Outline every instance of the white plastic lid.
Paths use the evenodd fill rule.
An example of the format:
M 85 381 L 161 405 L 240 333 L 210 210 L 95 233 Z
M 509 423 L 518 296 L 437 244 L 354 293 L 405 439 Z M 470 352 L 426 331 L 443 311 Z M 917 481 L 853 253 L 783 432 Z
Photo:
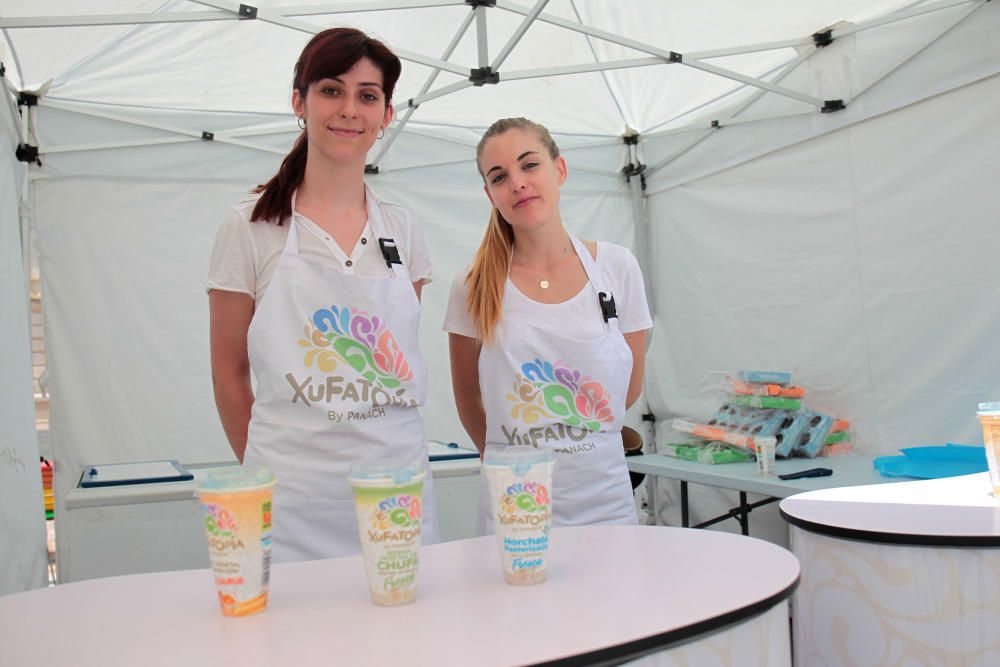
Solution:
M 232 466 L 215 470 L 206 471 L 201 477 L 197 485 L 197 491 L 218 492 L 246 491 L 273 486 L 276 482 L 274 476 L 268 468 L 261 466 L 250 468 Z
M 993 414 L 1000 413 L 1000 402 L 983 402 L 978 404 L 978 410 L 977 414 Z
M 423 466 L 416 461 L 411 462 L 387 459 L 356 462 L 351 464 L 348 480 L 356 486 L 399 486 L 418 482 L 424 479 L 425 473 Z
M 497 468 L 506 467 L 511 468 L 514 474 L 520 476 L 526 474 L 531 467 L 537 465 L 551 465 L 555 459 L 553 451 L 549 449 L 536 449 L 532 447 L 518 446 L 512 446 L 503 448 L 487 448 L 483 462 L 483 468 Z

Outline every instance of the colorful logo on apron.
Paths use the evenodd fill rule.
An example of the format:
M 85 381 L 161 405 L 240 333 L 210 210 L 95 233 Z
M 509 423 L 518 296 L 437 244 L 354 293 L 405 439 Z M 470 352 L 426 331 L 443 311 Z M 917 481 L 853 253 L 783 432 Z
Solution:
M 299 345 L 309 350 L 305 353 L 304 364 L 324 372 L 333 371 L 340 362 L 353 368 L 359 375 L 385 389 L 392 389 L 413 378 L 413 374 L 406 361 L 403 352 L 381 318 L 352 308 L 334 306 L 327 309 L 317 310 L 304 328 L 305 338 L 298 341 Z
M 505 397 L 514 404 L 511 410 L 511 417 L 522 420 L 528 424 L 533 424 L 543 417 L 571 426 L 580 426 L 592 431 L 600 431 L 602 423 L 613 423 L 615 419 L 611 407 L 611 397 L 599 382 L 572 369 L 562 362 L 553 363 L 536 359 L 521 366 L 521 373 L 515 375 L 512 393 Z

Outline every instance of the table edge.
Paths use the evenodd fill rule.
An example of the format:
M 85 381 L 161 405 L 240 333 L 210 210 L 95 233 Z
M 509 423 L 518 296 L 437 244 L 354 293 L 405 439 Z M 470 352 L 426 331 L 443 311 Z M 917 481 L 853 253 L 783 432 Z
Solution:
M 779 505 L 779 513 L 786 522 L 808 532 L 863 542 L 916 546 L 957 547 L 1000 547 L 1000 535 L 937 535 L 906 533 L 899 533 L 843 527 L 820 523 L 800 518 L 791 514 Z
M 530 663 L 531 667 L 575 667 L 582 664 L 593 665 L 603 665 L 620 664 L 621 661 L 638 659 L 655 651 L 667 649 L 672 647 L 753 618 L 769 610 L 778 604 L 789 599 L 797 588 L 801 578 L 801 570 L 792 582 L 781 590 L 763 599 L 715 617 L 683 627 L 619 644 L 574 654 L 559 658 L 535 663 Z

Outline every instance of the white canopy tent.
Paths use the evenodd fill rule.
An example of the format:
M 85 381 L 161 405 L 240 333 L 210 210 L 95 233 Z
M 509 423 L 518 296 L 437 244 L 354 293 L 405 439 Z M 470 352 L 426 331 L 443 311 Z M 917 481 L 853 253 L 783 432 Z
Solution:
M 562 209 L 573 232 L 631 246 L 644 266 L 656 324 L 648 361 L 645 399 L 633 412 L 653 414 L 657 426 L 676 414 L 705 415 L 720 400 L 713 370 L 756 367 L 790 369 L 809 390 L 807 404 L 852 419 L 860 448 L 876 453 L 949 440 L 976 442 L 975 402 L 1000 395 L 1000 351 L 989 345 L 1000 311 L 990 298 L 1000 282 L 993 260 L 1000 237 L 992 196 L 999 172 L 1000 131 L 994 121 L 1000 84 L 1000 9 L 985 0 L 761 2 L 542 0 L 534 3 L 405 1 L 265 3 L 105 0 L 85 3 L 0 0 L 6 158 L 0 160 L 4 327 L 4 418 L 0 425 L 0 593 L 42 584 L 44 538 L 32 508 L 42 503 L 34 462 L 24 278 L 29 245 L 36 252 L 43 281 L 58 522 L 62 500 L 85 464 L 168 457 L 194 464 L 231 458 L 216 416 L 209 372 L 204 278 L 215 229 L 225 208 L 272 174 L 297 132 L 289 103 L 292 64 L 311 34 L 331 25 L 354 25 L 384 39 L 405 61 L 395 98 L 397 121 L 371 154 L 371 185 L 384 198 L 408 207 L 425 229 L 435 263 L 435 282 L 425 290 L 422 345 L 433 375 L 426 417 L 429 438 L 466 440 L 452 405 L 445 337 L 440 331 L 449 283 L 471 257 L 489 213 L 472 157 L 482 129 L 499 116 L 525 115 L 550 127 L 571 166 Z

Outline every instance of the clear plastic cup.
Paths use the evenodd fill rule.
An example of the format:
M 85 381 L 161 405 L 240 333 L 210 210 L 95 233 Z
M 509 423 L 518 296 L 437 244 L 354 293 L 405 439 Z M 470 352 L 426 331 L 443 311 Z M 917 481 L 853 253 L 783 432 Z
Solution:
M 197 493 L 204 510 L 205 526 L 209 554 L 219 602 L 224 616 L 245 616 L 263 611 L 267 605 L 271 555 L 272 501 L 275 479 L 269 470 L 259 467 L 250 469 L 230 468 L 206 472 L 198 482 Z
M 764 436 L 753 438 L 755 452 L 759 474 L 766 476 L 773 475 L 774 471 L 776 447 L 776 437 Z
M 985 452 L 989 470 L 989 474 L 994 497 L 1000 500 L 1000 402 L 987 402 L 978 404 L 977 415 L 980 421 L 983 433 Z
M 504 578 L 509 585 L 530 585 L 544 582 L 547 577 L 549 540 L 552 514 L 551 483 L 555 457 L 550 450 L 536 450 L 532 448 L 511 447 L 505 449 L 487 450 L 482 469 L 488 480 L 498 549 Z
M 392 606 L 406 604 L 415 601 L 421 537 L 423 483 L 426 473 L 419 463 L 405 464 L 389 461 L 372 461 L 353 464 L 348 478 L 353 486 L 358 527 L 371 599 L 378 606 Z

